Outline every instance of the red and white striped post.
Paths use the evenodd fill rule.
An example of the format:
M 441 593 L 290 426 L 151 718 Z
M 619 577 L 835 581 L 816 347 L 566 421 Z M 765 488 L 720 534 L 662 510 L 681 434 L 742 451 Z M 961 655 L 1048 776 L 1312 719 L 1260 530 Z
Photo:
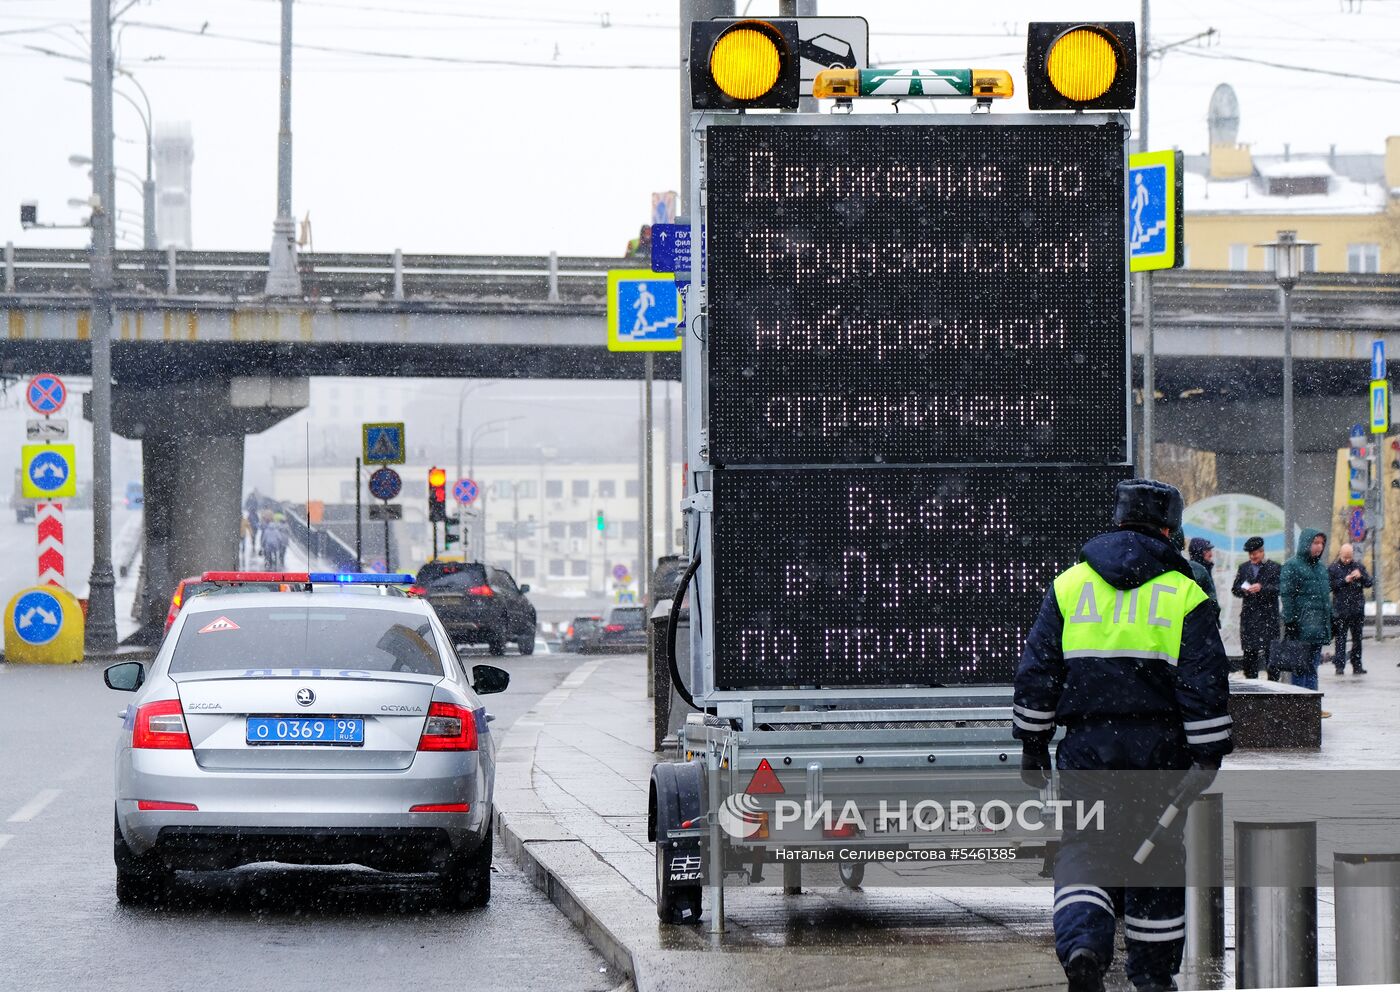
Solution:
M 64 586 L 64 517 L 62 502 L 38 502 L 36 512 L 38 583 Z

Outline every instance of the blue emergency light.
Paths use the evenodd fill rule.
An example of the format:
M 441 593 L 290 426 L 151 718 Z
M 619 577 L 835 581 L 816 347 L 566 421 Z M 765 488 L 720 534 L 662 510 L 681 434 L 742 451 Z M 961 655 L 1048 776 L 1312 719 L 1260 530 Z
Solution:
M 344 573 L 324 572 L 322 573 L 309 573 L 308 580 L 312 583 L 361 584 L 399 585 L 406 585 L 414 583 L 414 576 L 404 573 Z

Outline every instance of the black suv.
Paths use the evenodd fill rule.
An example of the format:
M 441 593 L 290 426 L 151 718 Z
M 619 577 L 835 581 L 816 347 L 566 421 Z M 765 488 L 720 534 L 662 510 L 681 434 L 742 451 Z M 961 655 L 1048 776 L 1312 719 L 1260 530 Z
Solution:
M 429 600 L 454 645 L 485 643 L 492 655 L 503 655 L 507 642 L 515 641 L 522 656 L 534 653 L 537 622 L 536 611 L 524 594 L 530 589 L 528 584 L 519 587 L 506 571 L 475 562 L 447 562 L 435 560 L 427 563 L 418 571 L 412 592 Z
M 586 643 L 585 650 L 607 652 L 623 652 L 646 651 L 648 636 L 645 607 L 639 606 L 619 606 L 612 609 L 596 636 Z

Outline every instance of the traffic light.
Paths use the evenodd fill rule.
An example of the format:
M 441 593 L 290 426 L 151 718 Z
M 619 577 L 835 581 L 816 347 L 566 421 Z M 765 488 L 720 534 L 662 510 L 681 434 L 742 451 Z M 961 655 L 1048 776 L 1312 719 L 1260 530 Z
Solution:
M 1032 22 L 1028 25 L 1026 65 L 1028 107 L 1032 110 L 1126 110 L 1135 107 L 1137 79 L 1137 56 L 1134 24 L 1130 22 L 1077 23 L 1072 22 Z
M 446 517 L 446 495 L 445 491 L 446 473 L 444 469 L 437 467 L 430 467 L 428 474 L 428 517 L 431 522 L 444 521 Z
M 793 20 L 746 20 L 733 21 L 697 21 L 692 26 L 690 52 L 690 75 L 693 110 L 777 109 L 794 110 L 798 107 L 800 83 L 797 22 Z
M 1389 443 L 1391 457 L 1390 468 L 1398 474 L 1391 479 L 1390 487 L 1400 489 L 1400 440 L 1396 440 L 1392 439 Z
M 600 509 L 596 513 L 596 530 L 601 533 L 606 531 L 606 525 L 604 511 Z
M 460 517 L 455 518 L 446 518 L 444 530 L 444 550 L 448 549 L 461 541 L 459 529 L 460 523 Z

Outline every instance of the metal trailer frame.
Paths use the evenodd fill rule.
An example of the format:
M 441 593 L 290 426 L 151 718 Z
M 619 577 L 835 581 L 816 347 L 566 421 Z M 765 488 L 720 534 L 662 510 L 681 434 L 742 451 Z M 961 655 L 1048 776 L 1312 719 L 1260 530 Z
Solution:
M 702 713 L 691 715 L 680 739 L 681 758 L 703 763 L 707 794 L 705 827 L 698 820 L 668 830 L 668 841 L 709 847 L 706 881 L 712 933 L 724 930 L 723 892 L 725 852 L 737 846 L 722 834 L 715 810 L 726 785 L 743 786 L 763 755 L 781 754 L 807 771 L 808 794 L 820 793 L 822 772 L 828 768 L 856 768 L 925 775 L 930 765 L 971 769 L 1007 768 L 1020 747 L 1011 735 L 1011 685 L 889 688 L 720 690 L 714 680 L 715 563 L 713 557 L 712 464 L 709 459 L 707 365 L 708 298 L 705 282 L 706 134 L 711 125 L 840 127 L 854 125 L 906 126 L 1099 125 L 1117 119 L 1124 127 L 1123 167 L 1127 177 L 1130 128 L 1125 115 L 1116 113 L 1065 113 L 938 116 L 886 114 L 752 114 L 707 111 L 690 114 L 690 203 L 692 267 L 685 299 L 686 325 L 682 358 L 687 496 L 682 503 L 688 550 L 702 556 L 692 590 L 690 686 Z M 1127 464 L 1133 464 L 1130 268 L 1123 264 L 1126 433 Z M 1122 221 L 1125 246 L 1130 233 L 1126 194 Z M 1006 846 L 1005 837 L 980 844 Z M 861 729 L 842 729 L 842 724 L 862 724 Z M 804 724 L 806 729 L 779 729 Z M 960 846 L 978 846 L 965 839 Z

